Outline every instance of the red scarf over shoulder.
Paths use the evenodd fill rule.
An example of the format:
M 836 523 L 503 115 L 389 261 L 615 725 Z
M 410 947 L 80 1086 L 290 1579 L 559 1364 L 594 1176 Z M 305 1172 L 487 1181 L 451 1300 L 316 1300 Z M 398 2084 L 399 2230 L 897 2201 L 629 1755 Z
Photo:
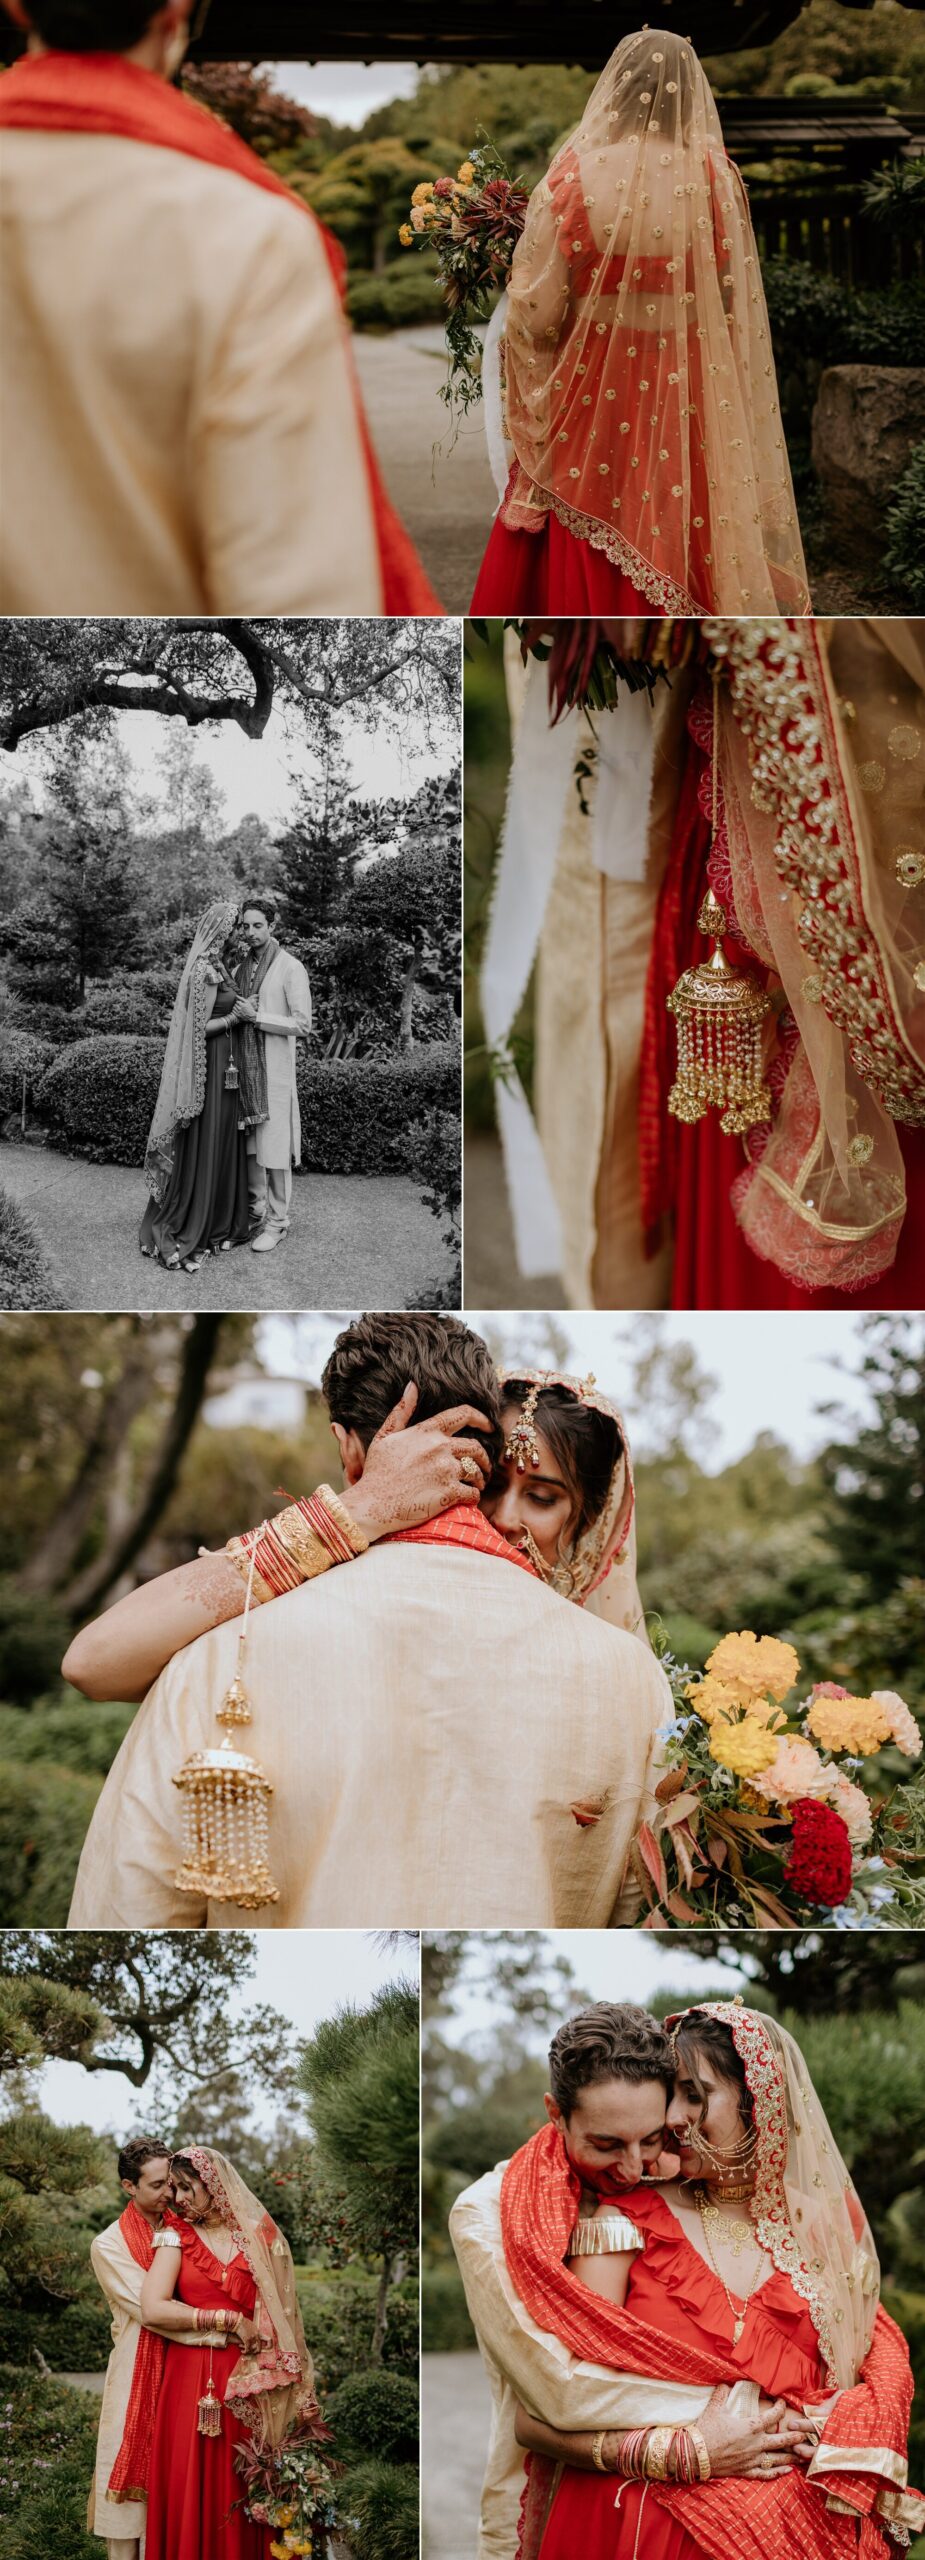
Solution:
M 105 2494 L 113 2501 L 143 2499 L 147 2493 L 157 2400 L 163 2373 L 167 2341 L 146 2328 L 140 2330 L 122 2440 Z M 119 2229 L 136 2264 L 147 2272 L 155 2260 L 151 2224 L 132 2201 L 119 2219 Z M 163 2219 L 172 2223 L 174 2218 L 168 2213 Z
M 340 301 L 343 297 L 345 261 L 339 245 L 318 221 L 307 205 L 231 130 L 200 105 L 153 74 L 117 54 L 73 54 L 51 51 L 23 56 L 0 80 L 0 127 L 112 135 L 174 151 L 228 171 L 294 205 L 317 229 Z M 431 615 L 443 612 L 413 545 L 387 495 L 372 446 L 355 370 L 349 335 L 345 327 L 345 346 L 367 476 L 379 557 L 383 612 L 387 615 Z
M 912 2395 L 908 2348 L 894 2321 L 880 2308 L 869 2352 L 857 2383 L 839 2394 L 822 2435 L 833 2468 L 816 2482 L 793 2470 L 772 2480 L 719 2478 L 692 2488 L 652 2483 L 650 2494 L 687 2532 L 704 2560 L 814 2560 L 885 2560 L 894 2548 L 873 2508 L 879 2495 L 902 2489 Z M 671 2301 L 666 2295 L 664 2331 L 620 2308 L 582 2283 L 567 2264 L 566 2251 L 580 2208 L 581 2185 L 557 2128 L 550 2124 L 535 2135 L 508 2163 L 501 2189 L 501 2228 L 506 2267 L 517 2293 L 537 2326 L 559 2338 L 576 2358 L 622 2372 L 713 2387 L 742 2379 L 720 2342 L 697 2346 L 671 2337 Z M 520 2545 L 523 2560 L 536 2548 L 534 2506 L 544 2513 L 554 2466 L 530 2454 Z M 914 2530 L 921 2530 L 922 2501 L 910 2493 L 908 2513 Z M 645 2190 L 635 2190 L 625 2209 L 645 2214 Z M 850 2513 L 837 2513 L 826 2502 L 835 2496 Z M 541 2492 L 536 2502 L 529 2496 L 533 2478 Z M 860 2468 L 851 2469 L 851 2450 L 857 2448 Z

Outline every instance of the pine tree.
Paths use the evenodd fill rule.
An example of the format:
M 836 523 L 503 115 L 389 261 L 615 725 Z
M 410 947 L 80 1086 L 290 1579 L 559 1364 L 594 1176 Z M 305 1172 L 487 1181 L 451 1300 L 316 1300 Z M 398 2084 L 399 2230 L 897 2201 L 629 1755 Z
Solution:
M 320 2179 L 338 2190 L 342 2210 L 358 2253 L 379 2258 L 380 2273 L 371 2361 L 380 2362 L 388 2317 L 388 2296 L 406 2253 L 415 2246 L 418 2228 L 419 2156 L 419 1999 L 416 1985 L 400 1984 L 385 1988 L 365 2011 L 346 2006 L 319 2027 L 304 2052 L 299 2078 L 308 2097 L 314 2140 L 314 2161 Z
M 864 1348 L 859 1374 L 867 1383 L 875 1410 L 873 1421 L 850 1438 L 833 1441 L 823 1454 L 822 1469 L 828 1496 L 829 1533 L 840 1564 L 858 1578 L 870 1601 L 887 1601 L 905 1579 L 921 1577 L 925 1555 L 925 1336 L 920 1318 L 891 1314 L 866 1316 L 862 1321 Z

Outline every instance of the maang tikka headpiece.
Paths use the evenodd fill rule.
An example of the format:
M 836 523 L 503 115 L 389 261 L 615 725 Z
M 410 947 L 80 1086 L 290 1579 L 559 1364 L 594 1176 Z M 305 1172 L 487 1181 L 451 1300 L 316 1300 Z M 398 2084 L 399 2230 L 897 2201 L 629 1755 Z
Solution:
M 505 1443 L 502 1454 L 505 1462 L 515 1462 L 518 1473 L 525 1474 L 528 1460 L 534 1469 L 539 1469 L 541 1461 L 534 1420 L 536 1407 L 541 1389 L 541 1380 L 531 1384 L 518 1420 Z

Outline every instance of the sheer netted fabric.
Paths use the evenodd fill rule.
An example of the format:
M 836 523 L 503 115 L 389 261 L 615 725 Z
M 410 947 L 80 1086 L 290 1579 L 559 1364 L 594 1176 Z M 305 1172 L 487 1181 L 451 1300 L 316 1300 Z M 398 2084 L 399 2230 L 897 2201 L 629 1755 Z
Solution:
M 564 1388 L 582 1404 L 611 1418 L 618 1427 L 622 1444 L 601 1512 L 569 1548 L 550 1575 L 551 1588 L 581 1605 L 595 1599 L 595 1614 L 645 1639 L 645 1625 L 636 1576 L 635 1489 L 632 1459 L 624 1420 L 613 1402 L 593 1384 L 566 1373 L 533 1369 L 522 1365 L 503 1367 L 499 1372 L 502 1388 L 516 1384 Z M 536 1420 L 542 1429 L 541 1401 Z
M 169 1028 L 158 1096 L 146 1148 L 144 1169 L 149 1192 L 155 1200 L 161 1200 L 166 1192 L 180 1130 L 201 1115 L 205 1098 L 207 1065 L 206 1025 L 210 1010 L 210 994 L 219 981 L 221 956 L 237 918 L 238 902 L 228 898 L 212 902 L 199 922 L 184 966 Z
M 601 76 L 573 133 L 534 192 L 512 268 L 504 349 L 506 426 L 516 459 L 501 515 L 510 529 L 540 529 L 551 508 L 578 537 L 604 552 L 663 613 L 809 611 L 806 572 L 780 412 L 766 305 L 744 186 L 726 152 L 713 95 L 690 44 L 669 31 L 646 31 L 623 40 Z
M 706 635 L 729 680 L 722 717 L 721 760 L 736 920 L 749 947 L 779 978 L 796 1034 L 775 1120 L 750 1149 L 753 1161 L 734 1191 L 735 1212 L 751 1247 L 803 1286 L 857 1288 L 877 1277 L 894 1259 L 905 1207 L 903 1163 L 893 1122 L 925 1122 L 925 988 L 921 983 L 925 916 L 925 647 L 920 626 L 910 623 L 707 623 Z

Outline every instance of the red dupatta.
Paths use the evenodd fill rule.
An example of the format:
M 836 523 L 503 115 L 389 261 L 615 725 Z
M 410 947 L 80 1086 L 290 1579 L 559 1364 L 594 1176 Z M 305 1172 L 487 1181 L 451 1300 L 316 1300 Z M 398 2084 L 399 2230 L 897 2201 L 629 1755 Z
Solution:
M 130 2393 L 121 2443 L 109 2480 L 106 2496 L 114 2501 L 146 2498 L 157 2402 L 166 2354 L 166 2339 L 142 2327 L 139 2333 Z M 146 2273 L 154 2262 L 154 2243 L 150 2223 L 131 2200 L 119 2219 L 119 2229 L 134 2260 Z M 168 2213 L 164 2219 L 172 2224 L 174 2218 Z
M 905 2490 L 905 2451 L 913 2394 L 907 2347 L 894 2322 L 880 2309 L 868 2354 L 855 2387 L 842 2391 L 825 2423 L 812 2481 L 796 2470 L 767 2481 L 729 2477 L 686 2488 L 652 2482 L 649 2493 L 686 2531 L 707 2560 L 806 2560 L 885 2560 L 890 2524 L 921 2531 L 925 2502 Z M 514 2156 L 505 2173 L 501 2196 L 502 2239 L 508 2274 L 533 2321 L 562 2341 L 576 2358 L 664 2381 L 715 2385 L 742 2381 L 742 2372 L 722 2352 L 680 2341 L 590 2291 L 564 2260 L 579 2209 L 581 2184 L 555 2126 L 543 2128 Z M 521 2560 L 537 2554 L 555 2466 L 531 2454 L 521 2520 Z M 810 2406 L 810 2395 L 800 2392 L 799 2406 Z
M 524 1569 L 538 1578 L 530 1558 L 495 1530 L 490 1520 L 475 1505 L 455 1504 L 445 1512 L 421 1523 L 391 1534 L 383 1543 L 413 1542 L 451 1545 L 495 1556 Z
M 118 54 L 48 52 L 23 56 L 0 80 L 0 127 L 113 135 L 176 152 L 228 171 L 295 205 L 317 230 L 341 304 L 343 300 L 345 261 L 341 248 L 307 206 L 228 126 L 167 82 Z M 344 341 L 369 488 L 379 559 L 383 612 L 387 615 L 431 615 L 443 612 L 410 539 L 385 490 L 372 445 L 355 370 L 349 334 L 345 326 Z

